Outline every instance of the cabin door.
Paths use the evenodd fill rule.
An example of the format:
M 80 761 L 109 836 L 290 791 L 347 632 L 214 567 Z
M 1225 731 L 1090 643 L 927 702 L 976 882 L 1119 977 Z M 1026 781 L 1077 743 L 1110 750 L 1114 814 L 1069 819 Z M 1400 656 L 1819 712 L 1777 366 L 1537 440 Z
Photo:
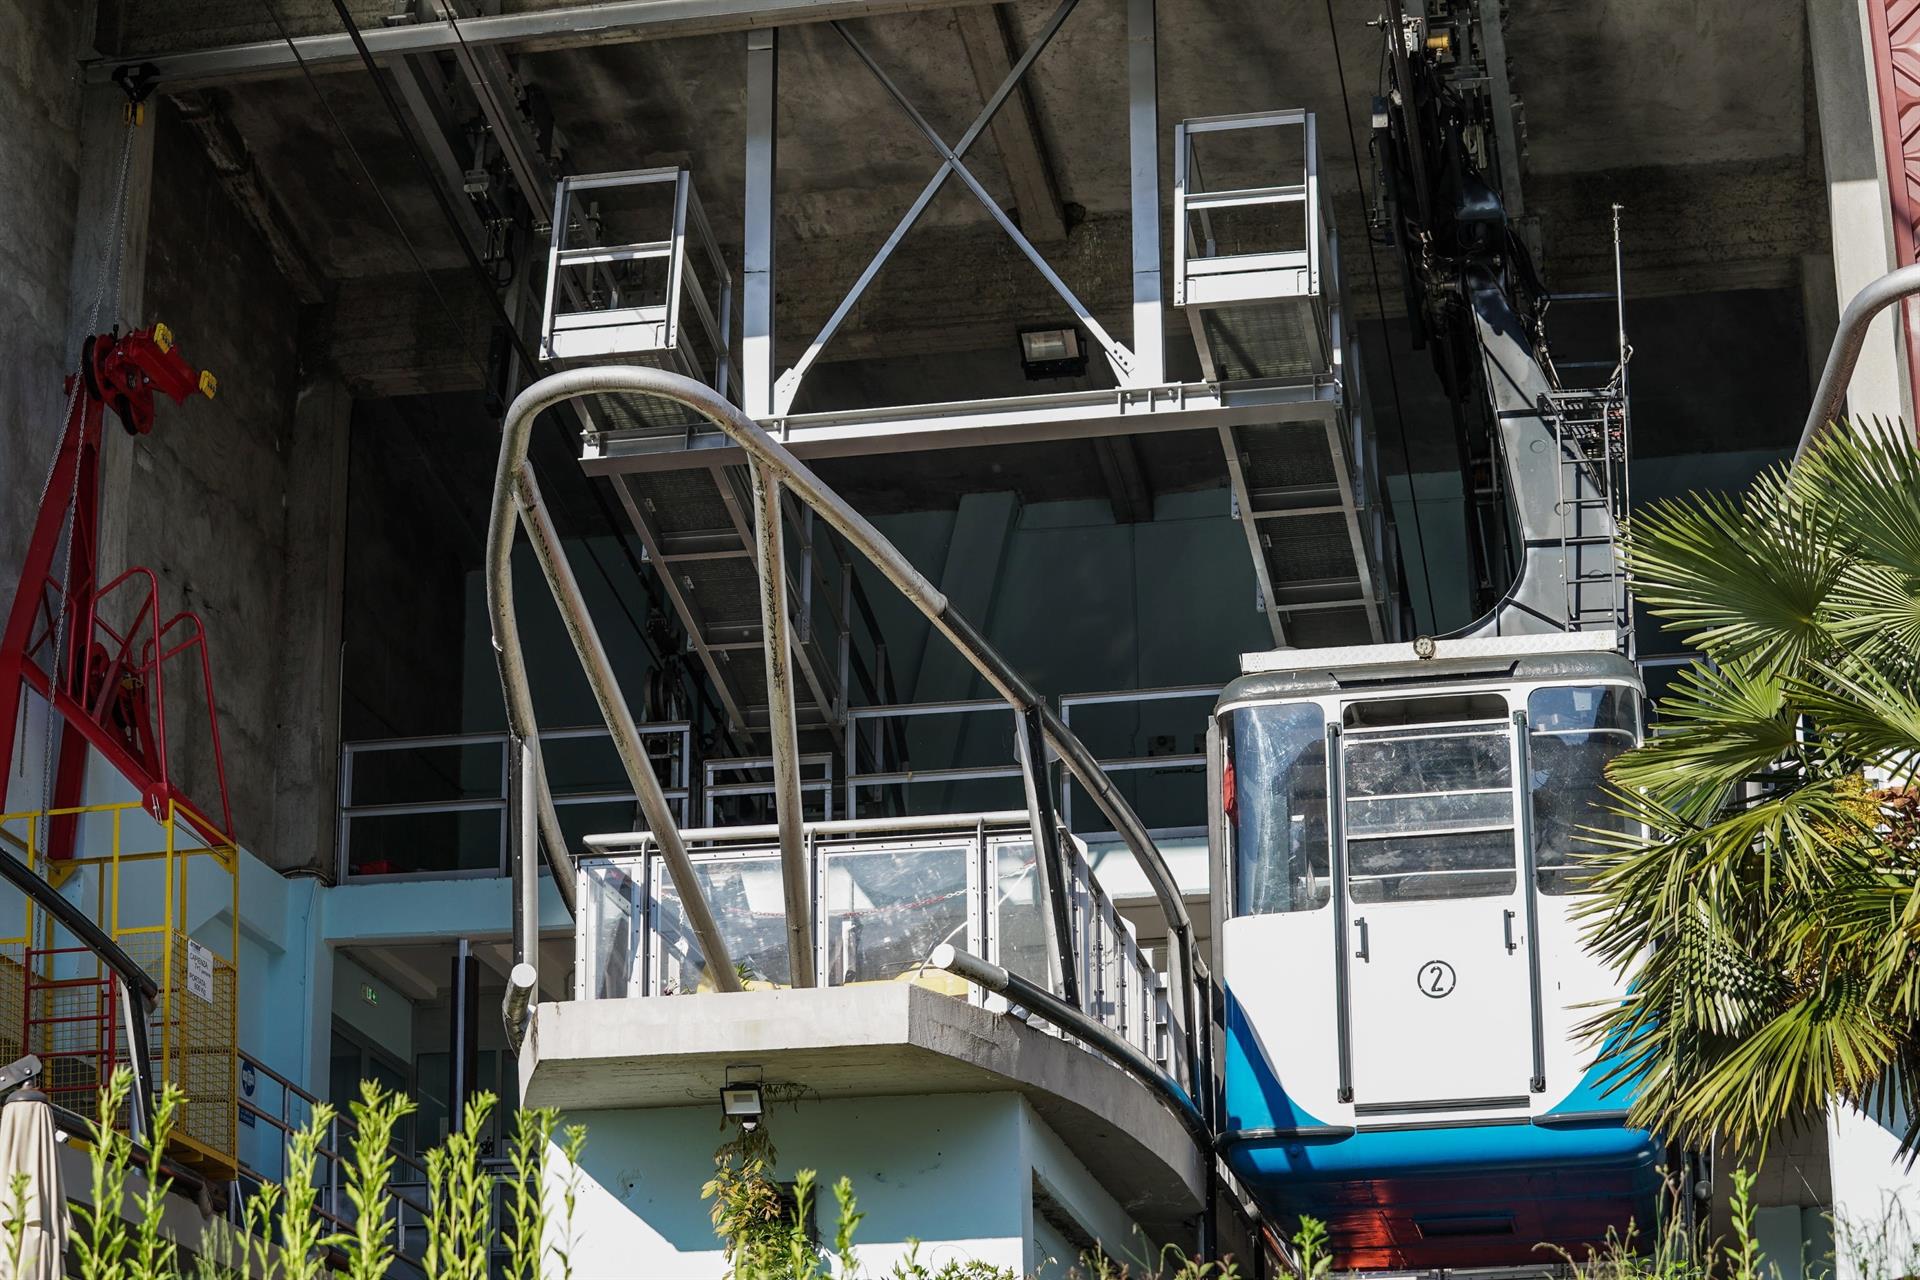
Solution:
M 1515 823 L 1515 753 L 1512 723 L 1501 718 L 1349 728 L 1342 736 L 1340 779 L 1352 1090 L 1358 1117 L 1524 1108 L 1528 1103 L 1532 1042 L 1525 904 Z

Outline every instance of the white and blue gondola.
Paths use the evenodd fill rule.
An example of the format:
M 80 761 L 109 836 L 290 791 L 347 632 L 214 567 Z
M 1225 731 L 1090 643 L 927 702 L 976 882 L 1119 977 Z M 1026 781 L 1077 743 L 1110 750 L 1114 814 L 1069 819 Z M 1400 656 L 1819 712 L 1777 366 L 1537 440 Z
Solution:
M 1624 992 L 1624 980 L 1580 943 L 1583 828 L 1619 827 L 1605 803 L 1604 763 L 1641 737 L 1642 684 L 1609 632 L 1443 642 L 1424 660 L 1405 644 L 1251 655 L 1217 702 L 1213 831 L 1217 962 L 1225 994 L 1223 1154 L 1266 1212 L 1284 1221 L 1306 1213 L 1327 1221 L 1339 1269 L 1420 1269 L 1552 1262 L 1548 1241 L 1578 1252 L 1633 1223 L 1650 1230 L 1663 1180 L 1663 1147 L 1653 1134 L 1623 1125 L 1632 1087 L 1604 1080 L 1613 1067 L 1580 1026 Z

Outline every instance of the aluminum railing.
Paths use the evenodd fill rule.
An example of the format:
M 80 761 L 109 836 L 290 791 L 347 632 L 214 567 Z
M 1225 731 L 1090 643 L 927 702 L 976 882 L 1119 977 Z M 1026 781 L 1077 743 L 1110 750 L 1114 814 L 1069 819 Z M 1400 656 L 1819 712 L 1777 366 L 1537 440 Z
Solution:
M 972 699 L 940 702 L 854 708 L 849 711 L 842 779 L 843 813 L 853 817 L 879 817 L 890 807 L 912 813 L 914 795 L 926 795 L 925 788 L 999 782 L 1001 790 L 971 796 L 975 801 L 1020 803 L 1022 773 L 1013 749 L 1011 713 L 1002 699 Z M 1077 708 L 1081 714 L 1080 731 L 1093 743 L 1102 768 L 1110 775 L 1191 774 L 1190 794 L 1178 799 L 1152 826 L 1156 831 L 1202 831 L 1206 812 L 1204 736 L 1208 713 L 1221 685 L 1192 685 L 1063 695 L 1057 700 L 1062 719 L 1072 726 Z M 911 733 L 888 733 L 910 721 L 983 716 L 1001 747 L 987 762 L 918 769 L 902 756 L 903 743 L 911 740 Z M 1190 722 L 1191 750 L 1181 750 L 1177 734 L 1151 734 L 1145 753 L 1110 755 L 1097 745 L 1113 736 L 1087 728 L 1100 709 L 1180 701 L 1199 702 Z M 1080 788 L 1068 779 L 1061 794 L 1061 814 L 1068 829 L 1081 836 L 1102 834 L 1074 820 L 1074 799 Z M 1154 739 L 1171 739 L 1162 751 L 1154 749 Z
M 508 750 L 505 733 L 471 733 L 349 742 L 343 745 L 339 775 L 337 851 L 340 880 L 495 877 L 507 875 Z M 541 739 L 554 805 L 564 819 L 572 809 L 589 828 L 633 819 L 636 796 L 624 783 L 608 730 L 598 727 L 542 730 Z M 692 817 L 691 727 L 682 721 L 640 725 L 642 740 L 651 748 L 663 748 L 664 792 L 683 824 Z M 600 814 L 595 821 L 584 806 L 624 806 L 624 815 Z M 599 760 L 581 760 L 582 745 Z M 422 865 L 422 853 L 430 853 L 433 865 Z M 613 778 L 616 786 L 592 785 Z
M 504 733 L 477 733 L 358 741 L 342 746 L 338 832 L 339 875 L 344 880 L 484 877 L 506 875 L 507 751 Z M 1021 771 L 1013 750 L 1012 713 L 999 698 L 849 708 L 842 758 L 804 755 L 802 787 L 812 818 L 875 817 L 940 808 L 1021 804 Z M 1113 741 L 1116 754 L 1096 748 L 1102 766 L 1122 784 L 1137 788 L 1153 775 L 1192 775 L 1168 790 L 1155 831 L 1196 831 L 1204 825 L 1205 712 L 1219 685 L 1195 685 L 1061 695 L 1057 702 L 1063 721 L 1080 723 L 1095 744 Z M 640 725 L 643 741 L 663 748 L 665 794 L 681 821 L 719 825 L 760 801 L 770 808 L 774 787 L 766 759 L 694 759 L 690 725 L 678 722 Z M 543 730 L 541 739 L 556 806 L 564 820 L 584 806 L 634 806 L 631 789 L 588 785 L 620 774 L 608 732 L 602 727 Z M 944 751 L 980 758 L 978 763 L 916 769 L 907 754 L 916 732 L 935 719 L 983 716 L 993 746 L 961 753 L 958 739 Z M 1183 701 L 1198 702 L 1190 725 L 1191 733 L 1149 733 L 1144 754 L 1098 728 L 1099 709 Z M 1060 809 L 1068 829 L 1084 836 L 1102 834 L 1081 824 L 1089 810 L 1077 785 L 1065 780 Z M 569 759 L 568 744 L 593 752 L 595 761 Z M 433 850 L 438 866 L 419 866 L 421 850 Z M 388 854 L 397 845 L 409 855 L 407 863 Z
M 263 1185 L 284 1183 L 289 1173 L 289 1152 L 294 1134 L 310 1122 L 319 1099 L 249 1055 L 241 1053 L 242 1087 L 238 1105 L 246 1135 L 241 1138 L 238 1185 L 240 1193 L 231 1208 L 237 1225 L 243 1218 L 245 1201 Z M 392 1275 L 411 1276 L 425 1275 L 426 1222 L 430 1211 L 427 1166 L 396 1146 L 390 1152 L 394 1159 L 390 1201 L 396 1260 Z M 315 1213 L 329 1234 L 352 1232 L 357 1213 L 345 1190 L 348 1165 L 356 1128 L 348 1116 L 334 1115 L 317 1150 Z
M 958 946 L 1050 990 L 1058 990 L 1048 949 L 1047 914 L 1026 813 L 1009 811 L 810 823 L 804 830 L 812 897 L 816 970 L 829 986 L 909 981 L 974 1003 L 997 999 L 927 962 L 942 943 Z M 580 862 L 574 998 L 599 999 L 679 995 L 712 988 L 707 968 L 649 833 L 588 837 L 594 855 Z M 1091 873 L 1084 844 L 1070 838 L 1072 951 L 1086 1011 L 1180 1080 L 1188 1073 L 1164 978 Z M 785 987 L 789 970 L 777 828 L 762 826 L 690 830 L 683 833 L 698 876 L 746 987 Z

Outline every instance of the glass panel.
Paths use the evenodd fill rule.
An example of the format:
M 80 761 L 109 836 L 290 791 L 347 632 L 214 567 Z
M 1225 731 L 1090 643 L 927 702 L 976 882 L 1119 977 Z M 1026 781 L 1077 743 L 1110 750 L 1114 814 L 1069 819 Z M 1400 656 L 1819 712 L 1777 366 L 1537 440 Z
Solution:
M 780 868 L 777 856 L 695 863 L 695 872 L 745 985 L 750 986 L 788 986 L 791 980 L 786 945 L 784 899 Z M 691 931 L 670 878 L 657 872 L 657 919 L 661 943 L 660 995 L 684 994 L 713 989 L 707 974 L 707 961 Z
M 824 912 L 827 932 L 828 982 L 835 984 L 888 981 L 902 977 L 915 977 L 932 949 L 944 942 L 968 943 L 967 866 L 972 850 L 968 845 L 828 854 Z M 945 990 L 944 974 L 918 974 Z
M 853 816 L 863 818 L 916 814 L 974 813 L 1026 809 L 1024 786 L 1017 770 L 1008 765 L 1008 776 L 1001 778 L 954 780 L 917 778 L 905 783 L 857 785 L 855 799 L 858 810 Z
M 627 868 L 615 866 L 588 867 L 586 880 L 588 890 L 587 901 L 581 905 L 587 913 L 586 995 L 588 999 L 619 998 L 643 994 L 640 988 L 642 931 L 637 926 L 638 905 L 641 900 L 640 887 Z
M 995 900 L 998 913 L 998 965 L 1051 991 L 1058 988 L 1049 965 L 1046 935 L 1046 907 L 1031 842 L 999 844 L 996 854 Z
M 542 766 L 551 792 L 555 797 L 584 792 L 625 791 L 629 789 L 628 775 L 609 734 L 587 737 L 543 737 L 541 743 Z M 672 787 L 670 761 L 659 757 L 661 752 L 671 749 L 667 738 L 647 735 L 642 740 L 647 753 L 656 760 L 656 773 L 664 787 Z
M 1331 880 L 1327 841 L 1327 782 L 1325 724 L 1322 711 L 1314 704 L 1286 704 L 1239 708 L 1230 714 L 1228 761 L 1222 799 L 1233 831 L 1236 916 L 1319 909 L 1329 901 Z
M 1633 825 L 1615 811 L 1605 791 L 1606 762 L 1637 741 L 1637 697 L 1632 689 L 1615 686 L 1539 688 L 1529 696 L 1529 777 L 1537 885 L 1544 894 L 1565 894 L 1579 891 L 1587 875 L 1581 854 L 1594 852 L 1601 832 L 1626 834 Z
M 565 797 L 555 796 L 555 811 L 566 847 L 577 854 L 589 851 L 584 839 L 589 835 L 622 834 L 646 829 L 648 825 L 635 800 L 627 799 L 588 801 L 569 801 Z M 679 801 L 669 801 L 676 815 L 681 812 Z
M 502 864 L 501 832 L 503 809 L 491 806 L 472 810 L 405 814 L 362 814 L 350 816 L 347 822 L 349 875 L 372 875 L 481 870 L 498 871 Z
M 1497 896 L 1512 893 L 1517 885 L 1513 834 L 1510 828 L 1496 831 L 1353 840 L 1347 842 L 1351 896 L 1355 904 Z
M 1490 729 L 1412 729 L 1380 735 L 1353 733 L 1347 738 L 1344 785 L 1348 797 L 1381 796 L 1415 796 L 1475 790 L 1507 790 L 1511 788 L 1510 736 L 1505 727 Z
M 352 769 L 349 805 L 421 804 L 470 799 L 493 799 L 502 796 L 502 744 L 495 740 L 475 743 L 429 746 L 356 747 L 351 754 Z
M 1352 837 L 1466 829 L 1511 824 L 1512 804 L 1511 791 L 1494 791 L 1348 800 L 1347 812 L 1347 834 Z
M 1206 766 L 1201 763 L 1188 765 L 1169 764 L 1140 769 L 1111 769 L 1107 774 L 1110 784 L 1129 804 L 1150 831 L 1203 827 L 1206 820 Z M 1112 825 L 1077 781 L 1069 777 L 1066 782 L 1071 792 L 1071 814 L 1076 835 L 1112 830 Z

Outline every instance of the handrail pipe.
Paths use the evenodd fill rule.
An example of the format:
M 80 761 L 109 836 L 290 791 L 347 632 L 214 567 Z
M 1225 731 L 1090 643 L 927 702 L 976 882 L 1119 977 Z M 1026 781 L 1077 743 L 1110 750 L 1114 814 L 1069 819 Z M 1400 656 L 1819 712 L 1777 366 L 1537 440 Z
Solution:
M 1124 841 L 1151 885 L 1170 925 L 1190 1065 L 1197 1078 L 1204 1068 L 1199 1058 L 1195 986 L 1208 978 L 1195 946 L 1193 925 L 1171 870 L 1136 813 L 1111 784 L 1097 760 L 1060 717 L 883 534 L 763 428 L 711 387 L 677 373 L 621 364 L 556 372 L 525 387 L 509 407 L 503 427 L 488 558 L 488 588 L 495 619 L 495 640 L 513 728 L 527 737 L 535 731 L 513 617 L 508 555 L 512 539 L 511 513 L 519 475 L 531 473 L 525 458 L 532 422 L 540 412 L 580 396 L 626 392 L 663 398 L 700 413 L 740 446 L 750 460 L 795 493 L 876 567 L 958 650 L 973 668 L 1017 711 L 1037 711 L 1045 739 Z M 699 916 L 708 914 L 688 865 L 684 887 L 677 870 L 686 853 L 663 798 L 658 812 L 646 810 L 701 944 Z M 616 713 L 631 719 L 609 681 L 595 681 L 595 691 L 611 724 Z M 549 854 L 568 864 L 556 832 L 548 833 Z M 636 793 L 658 795 L 658 784 L 645 769 L 645 787 L 636 779 Z
M 569 397 L 562 395 L 528 409 L 533 392 L 571 374 L 561 374 L 533 384 L 510 407 L 503 430 L 488 533 L 487 590 L 495 650 L 511 732 L 537 750 L 538 728 L 518 632 L 512 585 L 511 555 L 516 519 L 525 529 L 644 815 L 655 834 L 690 927 L 706 959 L 710 981 L 720 991 L 740 991 L 742 984 L 679 834 L 677 823 L 642 745 L 636 723 L 588 611 L 526 457 L 532 423 L 539 409 Z M 556 888 L 570 915 L 576 913 L 576 879 L 543 772 L 536 767 L 539 825 Z M 514 860 L 516 877 L 530 874 L 527 858 Z
M 1797 466 L 1822 431 L 1835 420 L 1846 394 L 1871 322 L 1888 306 L 1920 292 L 1920 263 L 1896 269 L 1872 281 L 1857 294 L 1844 310 L 1806 421 L 1792 461 Z

